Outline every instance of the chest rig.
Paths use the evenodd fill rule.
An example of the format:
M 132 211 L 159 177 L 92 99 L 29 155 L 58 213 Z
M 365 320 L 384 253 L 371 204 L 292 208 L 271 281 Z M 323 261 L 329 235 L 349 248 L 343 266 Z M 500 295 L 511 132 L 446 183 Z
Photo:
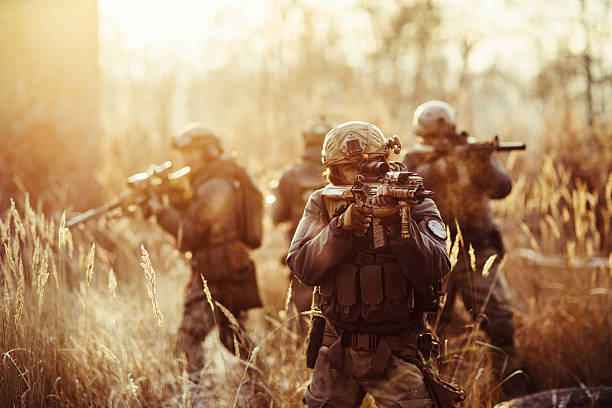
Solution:
M 378 250 L 374 252 L 366 252 L 354 251 L 341 263 L 336 267 L 332 278 L 320 286 L 315 293 L 315 300 L 326 317 L 334 323 L 347 328 L 357 328 L 374 332 L 382 330 L 398 329 L 410 321 L 411 314 L 415 307 L 415 290 L 403 273 L 400 265 L 391 254 L 383 250 Z M 382 328 L 380 324 L 389 324 L 393 327 Z
M 415 308 L 415 289 L 403 272 L 400 265 L 388 246 L 375 247 L 371 234 L 367 232 L 365 238 L 355 239 L 355 249 L 336 266 L 331 278 L 315 290 L 315 300 L 324 315 L 332 322 L 340 326 L 373 332 L 401 329 L 410 323 L 412 314 Z M 350 205 L 350 200 L 324 200 L 325 209 L 331 218 L 337 215 Z

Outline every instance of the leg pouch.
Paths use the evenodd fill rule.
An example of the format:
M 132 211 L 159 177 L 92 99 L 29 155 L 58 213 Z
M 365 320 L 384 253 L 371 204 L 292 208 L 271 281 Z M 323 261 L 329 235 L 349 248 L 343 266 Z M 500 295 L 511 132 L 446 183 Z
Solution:
M 403 273 L 401 267 L 398 263 L 388 263 L 383 265 L 384 275 L 385 298 L 384 313 L 387 321 L 402 322 L 406 321 L 414 308 L 414 290 Z
M 353 322 L 357 321 L 360 313 L 357 303 L 357 278 L 358 266 L 351 264 L 340 264 L 336 277 L 337 302 L 336 309 L 336 315 L 340 321 L 349 322 Z
M 361 315 L 364 320 L 369 323 L 379 322 L 383 321 L 383 290 L 382 269 L 382 265 L 365 265 L 360 268 L 359 274 L 361 301 Z

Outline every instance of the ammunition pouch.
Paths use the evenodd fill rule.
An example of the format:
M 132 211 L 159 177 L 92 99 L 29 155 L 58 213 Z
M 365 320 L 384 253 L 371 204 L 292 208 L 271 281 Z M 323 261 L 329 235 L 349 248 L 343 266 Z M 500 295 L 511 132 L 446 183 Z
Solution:
M 361 329 L 371 332 L 381 331 L 374 329 L 384 323 L 389 323 L 385 331 L 391 331 L 403 328 L 410 322 L 411 314 L 415 308 L 415 290 L 403 273 L 400 264 L 393 258 L 386 254 L 357 254 L 347 258 L 351 259 L 351 263 L 341 263 L 336 267 L 334 276 L 321 285 L 316 293 L 316 301 L 323 314 L 335 324 L 342 327 L 349 328 L 356 326 L 358 321 L 362 320 L 365 326 L 361 325 Z
M 306 362 L 307 368 L 313 369 L 315 365 L 322 344 L 326 321 L 326 320 L 321 314 L 312 314 L 311 316 L 307 340 L 306 347 Z
M 232 244 L 225 244 L 217 246 L 211 246 L 206 249 L 202 249 L 195 253 L 192 259 L 192 276 L 190 280 L 190 285 L 195 279 L 200 280 L 200 274 L 206 279 L 209 286 L 217 288 L 217 299 L 233 311 L 245 310 L 262 306 L 256 281 L 255 266 L 244 246 L 240 241 L 236 241 Z

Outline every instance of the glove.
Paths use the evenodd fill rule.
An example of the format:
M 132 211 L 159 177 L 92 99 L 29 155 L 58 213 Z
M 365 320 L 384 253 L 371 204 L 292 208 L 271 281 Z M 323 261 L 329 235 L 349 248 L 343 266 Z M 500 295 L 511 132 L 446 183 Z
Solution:
M 344 230 L 349 231 L 360 237 L 364 236 L 372 222 L 371 208 L 358 206 L 353 202 L 340 216 L 340 224 Z

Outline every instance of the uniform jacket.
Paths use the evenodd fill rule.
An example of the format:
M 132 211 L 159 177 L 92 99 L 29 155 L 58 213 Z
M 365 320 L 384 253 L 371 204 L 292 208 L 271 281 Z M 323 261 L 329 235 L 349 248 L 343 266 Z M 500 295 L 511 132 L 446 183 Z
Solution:
M 212 285 L 216 285 L 222 295 L 222 302 L 234 310 L 260 306 L 261 304 L 257 290 L 254 265 L 249 257 L 247 247 L 240 241 L 239 214 L 241 210 L 240 184 L 229 176 L 228 166 L 234 165 L 230 160 L 217 162 L 195 171 L 192 177 L 193 198 L 180 208 L 169 206 L 158 214 L 157 219 L 159 224 L 176 237 L 181 250 L 192 252 L 192 278 L 200 279 L 200 274 Z
M 438 282 L 449 272 L 450 266 L 444 239 L 435 235 L 427 225 L 433 220 L 440 225 L 440 217 L 434 202 L 428 199 L 412 208 L 411 228 L 412 238 L 402 240 L 398 234 L 387 235 L 388 241 L 384 247 L 374 250 L 370 233 L 361 238 L 340 228 L 338 216 L 330 218 L 325 209 L 322 194 L 324 189 L 319 189 L 311 195 L 291 244 L 287 261 L 292 271 L 301 282 L 311 286 L 319 286 L 321 295 L 318 299 L 324 301 L 326 288 L 333 291 L 340 310 L 339 315 L 325 311 L 325 304 L 321 304 L 323 312 L 334 324 L 368 332 L 383 332 L 412 326 L 415 321 L 422 326 L 423 312 L 398 304 L 399 309 L 387 313 L 396 298 L 401 303 L 408 299 L 407 288 L 425 289 Z M 407 285 L 388 285 L 393 282 L 406 282 Z
M 499 160 L 493 155 L 488 156 L 468 155 L 449 155 L 432 162 L 420 160 L 423 156 L 418 154 L 418 149 L 407 153 L 403 160 L 408 169 L 416 172 L 423 178 L 425 187 L 435 192 L 434 198 L 444 221 L 449 226 L 452 233 L 456 233 L 455 218 L 459 224 L 466 242 L 472 242 L 475 247 L 485 242 L 497 247 L 501 251 L 503 247 L 498 229 L 494 222 L 490 200 L 503 198 L 510 193 L 512 186 L 511 180 Z

